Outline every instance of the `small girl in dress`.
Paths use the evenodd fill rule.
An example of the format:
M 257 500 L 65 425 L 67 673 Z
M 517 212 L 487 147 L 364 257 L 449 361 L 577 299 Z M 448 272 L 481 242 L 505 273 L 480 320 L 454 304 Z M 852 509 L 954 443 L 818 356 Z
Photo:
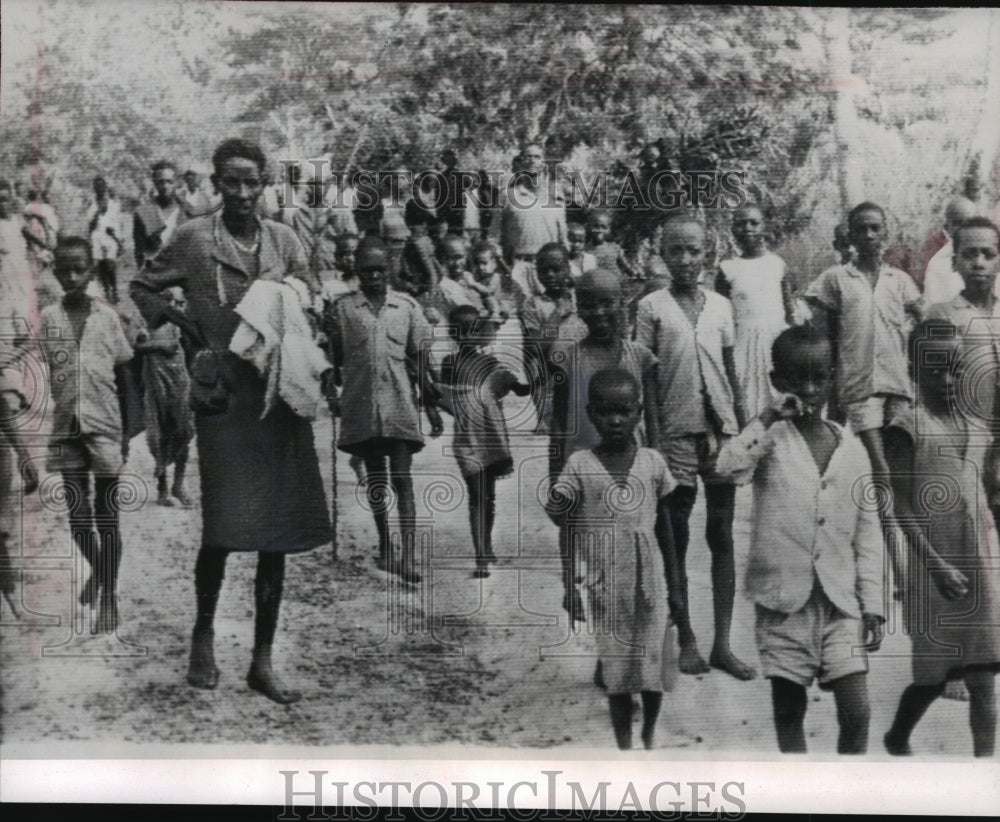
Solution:
M 666 496 L 677 486 L 662 456 L 657 451 L 637 446 L 633 433 L 640 419 L 640 385 L 629 372 L 619 369 L 597 371 L 589 383 L 587 413 L 601 438 L 597 447 L 572 453 L 549 497 L 546 512 L 555 523 L 568 529 L 570 550 L 575 568 L 582 558 L 586 564 L 585 580 L 614 733 L 619 749 L 632 748 L 632 694 L 641 693 L 643 713 L 642 740 L 646 750 L 654 747 L 654 732 L 664 690 L 671 690 L 673 656 L 668 634 L 667 586 L 658 541 L 671 542 Z M 579 620 L 578 604 L 566 604 L 567 610 Z
M 474 306 L 462 305 L 453 309 L 449 315 L 449 333 L 456 345 L 456 351 L 447 355 L 442 365 L 442 382 L 451 392 L 451 405 L 455 418 L 454 453 L 468 490 L 471 529 L 476 556 L 475 578 L 489 577 L 489 563 L 498 561 L 492 547 L 492 532 L 495 516 L 495 488 L 497 479 L 508 475 L 514 470 L 501 403 L 502 398 L 512 391 L 519 396 L 528 396 L 530 387 L 521 382 L 492 355 L 485 350 L 494 337 L 495 323 L 479 317 L 479 311 Z
M 962 395 L 969 388 L 964 382 L 960 332 L 946 320 L 925 320 L 912 332 L 909 344 L 910 367 L 916 369 L 917 406 L 889 421 L 883 435 L 886 456 L 891 472 L 896 516 L 908 539 L 911 557 L 904 587 L 903 614 L 912 645 L 913 682 L 903 692 L 892 727 L 884 737 L 886 749 L 893 755 L 911 755 L 910 735 L 925 712 L 943 691 L 948 680 L 963 678 L 969 693 L 969 717 L 975 756 L 993 756 L 997 721 L 993 679 L 1000 666 L 1000 555 L 991 526 L 983 483 L 996 487 L 995 469 L 986 457 L 991 438 L 986 428 L 963 415 Z M 966 372 L 976 380 L 975 367 Z
M 749 418 L 753 418 L 771 404 L 773 397 L 769 376 L 771 372 L 771 346 L 778 333 L 794 323 L 792 297 L 784 260 L 765 247 L 765 223 L 761 207 L 748 204 L 734 213 L 731 231 L 742 256 L 721 262 L 715 285 L 716 291 L 729 299 L 733 305 L 736 334 L 734 352 L 737 375 L 743 390 Z

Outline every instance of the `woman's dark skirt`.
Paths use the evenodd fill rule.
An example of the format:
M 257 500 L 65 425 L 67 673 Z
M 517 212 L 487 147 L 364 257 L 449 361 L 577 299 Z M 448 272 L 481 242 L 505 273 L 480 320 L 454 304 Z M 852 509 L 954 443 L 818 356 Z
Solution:
M 226 413 L 196 417 L 203 518 L 203 545 L 225 551 L 300 552 L 331 542 L 332 529 L 310 422 L 294 414 L 280 398 L 264 419 L 259 419 L 263 410 L 265 384 L 252 365 L 227 354 L 226 363 L 231 369 L 234 390 Z

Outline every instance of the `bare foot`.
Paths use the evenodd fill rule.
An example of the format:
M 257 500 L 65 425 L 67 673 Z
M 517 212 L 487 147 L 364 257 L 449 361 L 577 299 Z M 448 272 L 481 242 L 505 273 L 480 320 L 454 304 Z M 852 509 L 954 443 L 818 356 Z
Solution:
M 912 756 L 912 750 L 908 741 L 904 743 L 900 743 L 892 738 L 891 733 L 886 732 L 883 740 L 887 752 L 894 756 Z
M 97 628 L 98 632 L 109 634 L 114 633 L 117 627 L 117 606 L 115 592 L 109 592 L 105 589 L 102 589 L 99 601 L 99 608 L 97 618 Z
M 955 701 L 968 702 L 970 698 L 968 690 L 963 680 L 960 679 L 956 680 L 949 680 L 946 684 L 942 696 L 943 698 Z
M 205 632 L 195 632 L 192 637 L 192 642 L 187 681 L 193 687 L 205 689 L 213 689 L 217 686 L 219 678 L 219 669 L 215 666 L 214 653 L 214 631 L 210 630 Z
M 99 580 L 97 574 L 92 572 L 87 581 L 84 585 L 79 595 L 78 600 L 81 605 L 86 605 L 95 606 L 98 598 L 99 587 Z
M 682 673 L 690 675 L 698 675 L 708 673 L 711 669 L 710 667 L 701 656 L 696 646 L 693 642 L 691 645 L 681 647 L 679 655 L 678 664 L 679 669 Z
M 287 687 L 274 673 L 269 665 L 253 664 L 246 680 L 249 687 L 263 694 L 273 701 L 280 704 L 289 704 L 299 701 L 302 697 L 301 692 Z
M 748 681 L 754 679 L 757 674 L 756 669 L 738 659 L 730 650 L 723 653 L 713 651 L 709 659 L 709 663 L 712 667 L 725 672 L 737 679 L 743 681 Z

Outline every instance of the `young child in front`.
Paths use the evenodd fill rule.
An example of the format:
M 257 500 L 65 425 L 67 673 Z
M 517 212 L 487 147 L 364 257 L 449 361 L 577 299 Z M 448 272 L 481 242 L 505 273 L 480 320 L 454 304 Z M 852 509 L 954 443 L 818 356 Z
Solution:
M 755 678 L 755 669 L 738 658 L 729 646 L 736 587 L 733 536 L 736 488 L 728 479 L 717 474 L 714 463 L 722 443 L 739 431 L 747 419 L 733 357 L 734 331 L 731 303 L 722 296 L 699 286 L 707 249 L 706 228 L 693 212 L 679 212 L 665 223 L 661 237 L 661 254 L 671 274 L 670 284 L 640 299 L 637 311 L 635 339 L 648 347 L 657 359 L 657 445 L 679 485 L 671 497 L 670 510 L 677 555 L 678 577 L 671 601 L 672 614 L 677 625 L 680 648 L 679 666 L 682 673 L 693 675 L 706 673 L 713 667 L 744 681 Z M 714 643 L 707 663 L 702 657 L 690 622 L 687 597 L 686 555 L 689 542 L 689 521 L 697 494 L 699 476 L 704 483 L 707 510 L 705 536 L 710 551 L 713 598 Z
M 918 722 L 951 680 L 963 679 L 969 693 L 969 720 L 975 757 L 990 757 L 994 755 L 997 714 L 993 680 L 1000 665 L 1000 558 L 989 516 L 983 480 L 995 490 L 999 477 L 987 457 L 991 434 L 970 417 L 963 395 L 977 378 L 975 352 L 962 345 L 962 330 L 946 320 L 929 319 L 918 325 L 909 339 L 909 357 L 916 377 L 916 407 L 892 419 L 884 432 L 886 453 L 892 473 L 893 498 L 898 523 L 908 537 L 909 567 L 903 590 L 903 614 L 912 645 L 912 683 L 903 691 L 893 724 L 883 739 L 886 749 L 893 755 L 911 755 L 910 736 Z M 983 270 L 996 269 L 997 238 L 995 229 L 978 238 L 979 231 L 956 231 L 956 258 L 962 261 L 961 248 L 977 248 L 977 259 L 959 262 L 967 268 L 974 264 Z M 946 492 L 941 494 L 942 480 L 946 480 Z
M 608 694 L 610 717 L 619 749 L 632 748 L 633 694 L 641 693 L 643 716 L 641 736 L 645 749 L 654 748 L 654 732 L 672 661 L 664 651 L 668 620 L 667 592 L 657 526 L 670 521 L 660 509 L 676 483 L 659 452 L 637 445 L 634 431 L 641 417 L 640 385 L 631 374 L 618 368 L 596 372 L 588 386 L 587 414 L 600 439 L 593 448 L 572 453 L 552 490 L 546 510 L 553 522 L 566 530 L 574 569 L 585 563 L 587 573 L 581 577 L 589 595 L 589 617 L 595 624 L 597 650 Z M 566 604 L 572 618 L 582 619 L 578 609 Z
M 774 339 L 780 331 L 794 323 L 790 284 L 786 277 L 786 267 L 783 259 L 766 247 L 764 214 L 759 206 L 747 205 L 734 212 L 731 225 L 733 237 L 740 252 L 740 257 L 721 261 L 715 284 L 716 291 L 730 300 L 733 305 L 736 338 L 734 348 L 735 363 L 747 408 L 747 416 L 755 416 L 770 404 L 772 398 L 770 350 Z
M 567 251 L 562 244 L 554 242 L 542 246 L 536 257 L 536 273 L 542 292 L 527 295 L 521 307 L 520 317 L 524 342 L 524 370 L 532 388 L 532 396 L 538 418 L 537 433 L 546 433 L 549 428 L 551 412 L 552 381 L 548 379 L 546 368 L 551 347 L 560 334 L 560 327 L 575 315 L 574 294 L 570 287 L 570 279 Z
M 475 578 L 489 577 L 489 563 L 498 561 L 491 545 L 496 506 L 496 480 L 513 472 L 513 463 L 501 401 L 509 392 L 526 397 L 531 389 L 484 349 L 494 339 L 495 323 L 491 318 L 483 318 L 473 306 L 465 305 L 454 308 L 449 316 L 449 333 L 456 345 L 455 351 L 444 358 L 441 371 L 442 383 L 450 389 L 455 423 L 453 450 L 467 487 L 471 529 L 476 557 Z
M 90 240 L 68 236 L 59 242 L 54 255 L 54 274 L 64 292 L 60 301 L 44 308 L 41 314 L 41 346 L 50 371 L 51 400 L 53 405 L 50 470 L 61 472 L 70 503 L 69 520 L 72 539 L 92 570 L 79 595 L 79 603 L 98 608 L 97 629 L 111 634 L 117 627 L 117 582 L 121 553 L 118 512 L 118 474 L 122 464 L 122 420 L 115 372 L 134 357 L 117 312 L 86 294 L 93 272 Z
M 340 372 L 342 383 L 340 401 L 342 421 L 338 449 L 364 458 L 367 477 L 366 489 L 378 533 L 377 568 L 392 571 L 408 582 L 419 582 L 421 578 L 414 564 L 416 515 L 411 469 L 412 455 L 425 445 L 420 429 L 418 403 L 423 405 L 434 438 L 443 433 L 442 421 L 428 389 L 434 382 L 429 360 L 430 329 L 416 300 L 389 287 L 390 265 L 389 249 L 379 237 L 366 237 L 359 245 L 355 262 L 361 290 L 343 297 L 332 304 L 328 327 L 334 365 Z M 401 551 L 398 558 L 393 554 L 390 530 L 387 485 L 394 493 L 398 514 Z
M 833 363 L 828 339 L 806 326 L 795 326 L 780 333 L 772 346 L 772 381 L 780 396 L 720 452 L 715 470 L 741 484 L 753 481 L 755 500 L 746 588 L 756 604 L 756 638 L 764 675 L 770 679 L 778 746 L 783 753 L 805 753 L 804 719 L 808 703 L 807 687 L 817 678 L 821 688 L 833 691 L 839 724 L 838 754 L 858 754 L 866 752 L 870 711 L 866 680 L 868 651 L 877 651 L 883 636 L 883 551 L 878 512 L 858 506 L 855 489 L 858 480 L 872 473 L 865 448 L 851 433 L 820 415 L 830 392 Z

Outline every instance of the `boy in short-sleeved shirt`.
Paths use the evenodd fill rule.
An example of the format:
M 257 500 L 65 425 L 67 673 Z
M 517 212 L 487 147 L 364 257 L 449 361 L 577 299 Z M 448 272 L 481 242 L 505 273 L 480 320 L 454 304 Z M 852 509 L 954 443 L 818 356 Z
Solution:
M 862 203 L 854 208 L 848 218 L 848 229 L 851 242 L 857 253 L 855 260 L 827 269 L 808 287 L 805 296 L 814 311 L 814 319 L 820 331 L 828 335 L 834 350 L 837 393 L 836 400 L 845 413 L 850 424 L 867 447 L 874 471 L 889 476 L 879 430 L 902 408 L 912 404 L 912 392 L 906 359 L 906 340 L 914 319 L 920 319 L 924 311 L 923 299 L 909 274 L 882 263 L 882 254 L 887 235 L 884 212 L 875 203 Z
M 735 593 L 735 571 L 732 530 L 735 507 L 735 485 L 715 473 L 714 461 L 723 440 L 737 433 L 746 418 L 733 355 L 735 334 L 730 301 L 698 285 L 705 259 L 706 230 L 695 216 L 680 214 L 667 221 L 662 234 L 661 253 L 671 273 L 671 284 L 639 300 L 635 339 L 650 349 L 657 360 L 657 444 L 679 486 L 671 493 L 670 512 L 677 556 L 678 577 L 672 609 L 678 628 L 680 671 L 690 674 L 707 673 L 713 666 L 743 681 L 754 678 L 755 670 L 732 654 L 729 639 Z M 686 553 L 689 539 L 688 522 L 696 500 L 698 476 L 704 481 L 707 507 L 706 540 L 713 556 L 712 578 L 715 619 L 714 645 L 707 664 L 699 652 L 687 611 Z
M 82 604 L 96 605 L 100 593 L 99 628 L 110 633 L 117 625 L 116 589 L 121 550 L 117 507 L 117 476 L 122 464 L 123 427 L 115 371 L 132 359 L 133 352 L 116 311 L 87 295 L 86 289 L 92 275 L 91 241 L 76 236 L 62 239 L 55 252 L 54 273 L 64 291 L 63 299 L 42 310 L 40 344 L 50 371 L 51 402 L 53 406 L 50 469 L 61 472 L 72 502 L 68 515 L 73 539 L 93 570 L 78 598 Z

